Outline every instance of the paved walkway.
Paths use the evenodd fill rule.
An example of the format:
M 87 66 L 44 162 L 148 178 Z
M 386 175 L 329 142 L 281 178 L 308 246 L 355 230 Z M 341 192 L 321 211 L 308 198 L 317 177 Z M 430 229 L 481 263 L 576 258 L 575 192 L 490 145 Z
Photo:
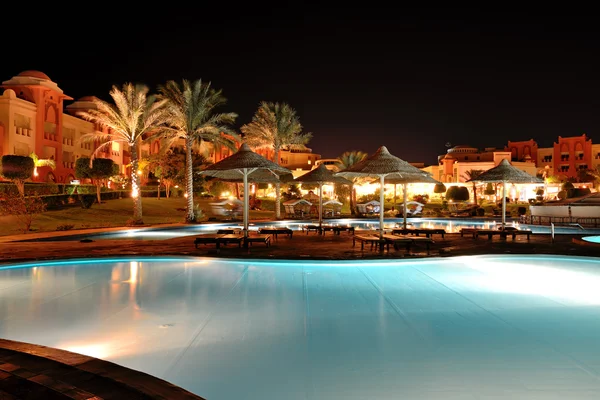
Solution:
M 48 259 L 104 257 L 122 255 L 170 255 L 205 256 L 225 258 L 232 257 L 278 259 L 333 259 L 337 260 L 350 259 L 449 256 L 485 254 L 556 254 L 590 256 L 600 256 L 600 245 L 580 245 L 582 235 L 555 235 L 554 242 L 549 234 L 533 234 L 529 240 L 524 236 L 519 236 L 514 240 L 510 238 L 505 239 L 495 236 L 489 241 L 486 236 L 475 239 L 469 236 L 462 237 L 457 233 L 446 234 L 443 239 L 440 235 L 434 235 L 435 242 L 428 253 L 424 246 L 415 245 L 408 254 L 404 249 L 385 251 L 371 251 L 367 246 L 362 252 L 360 244 L 353 247 L 352 234 L 347 232 L 336 235 L 329 232 L 322 236 L 315 232 L 304 233 L 298 231 L 290 238 L 286 235 L 279 235 L 268 247 L 260 243 L 255 243 L 247 250 L 236 245 L 222 246 L 218 254 L 214 244 L 194 246 L 194 235 L 164 240 L 131 240 L 127 239 L 109 240 L 98 240 L 90 242 L 71 241 L 45 242 L 13 242 L 20 237 L 5 237 L 0 239 L 0 264 L 7 263 Z M 39 236 L 55 235 L 59 233 L 50 233 Z

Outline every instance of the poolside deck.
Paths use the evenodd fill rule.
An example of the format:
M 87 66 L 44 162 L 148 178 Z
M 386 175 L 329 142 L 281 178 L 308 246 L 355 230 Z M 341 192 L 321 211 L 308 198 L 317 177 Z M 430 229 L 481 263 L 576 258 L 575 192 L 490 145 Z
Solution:
M 428 251 L 416 251 L 407 256 L 401 251 L 379 252 L 361 251 L 360 245 L 353 247 L 352 235 L 308 235 L 304 234 L 294 235 L 292 239 L 273 241 L 270 246 L 253 246 L 250 254 L 243 247 L 233 246 L 221 247 L 219 253 L 214 246 L 201 246 L 195 249 L 193 236 L 181 237 L 163 240 L 132 240 L 128 239 L 100 240 L 84 243 L 78 241 L 50 242 L 13 242 L 13 240 L 23 239 L 21 235 L 13 237 L 3 237 L 0 241 L 0 264 L 14 262 L 47 259 L 104 257 L 116 255 L 177 255 L 200 256 L 283 259 L 344 259 L 452 256 L 482 254 L 558 254 L 600 257 L 600 246 L 584 246 L 577 243 L 583 235 L 555 235 L 554 242 L 549 234 L 533 234 L 529 240 L 524 236 L 519 236 L 512 240 L 503 240 L 496 236 L 489 240 L 474 240 L 469 237 L 461 237 L 460 233 L 446 233 L 443 238 L 435 237 L 436 244 Z

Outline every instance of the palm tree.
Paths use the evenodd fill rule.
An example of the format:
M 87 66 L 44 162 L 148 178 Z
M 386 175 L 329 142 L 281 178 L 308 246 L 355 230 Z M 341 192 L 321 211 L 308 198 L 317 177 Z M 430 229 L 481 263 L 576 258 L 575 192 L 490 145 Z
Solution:
M 238 115 L 234 113 L 215 113 L 216 108 L 226 103 L 226 98 L 222 96 L 222 91 L 211 88 L 210 82 L 204 84 L 200 79 L 193 82 L 183 80 L 181 85 L 174 81 L 169 81 L 164 85 L 159 86 L 160 98 L 167 101 L 168 119 L 166 124 L 160 135 L 174 142 L 183 139 L 185 144 L 186 160 L 186 177 L 187 209 L 186 222 L 195 222 L 196 218 L 194 211 L 193 186 L 193 168 L 192 151 L 196 146 L 201 148 L 204 142 L 210 142 L 214 146 L 225 146 L 233 150 L 237 149 L 235 144 L 240 141 L 239 136 L 228 126 L 234 123 Z
M 348 151 L 339 156 L 337 160 L 337 167 L 341 170 L 347 169 L 368 157 L 367 153 L 360 151 Z M 351 214 L 355 216 L 356 194 L 354 188 L 354 184 L 356 184 L 359 178 L 351 178 L 352 184 L 350 190 L 350 206 Z
M 139 183 L 138 168 L 140 145 L 145 136 L 151 134 L 163 124 L 166 116 L 165 109 L 166 100 L 158 100 L 154 95 L 148 95 L 149 89 L 146 85 L 140 84 L 124 83 L 121 89 L 114 85 L 111 90 L 110 95 L 114 101 L 114 105 L 99 99 L 94 99 L 95 109 L 79 112 L 78 115 L 87 120 L 107 128 L 109 133 L 97 132 L 83 135 L 79 141 L 86 142 L 101 143 L 94 151 L 93 155 L 110 147 L 114 143 L 125 143 L 131 150 L 131 178 L 133 205 L 133 224 L 143 224 L 142 215 L 142 200 L 139 191 Z
M 33 159 L 34 163 L 34 176 L 38 176 L 37 168 L 40 167 L 50 167 L 53 171 L 56 167 L 56 163 L 55 160 L 51 159 L 41 159 L 34 153 L 32 153 L 28 156 Z
M 484 172 L 486 171 L 483 170 L 476 169 L 466 170 L 462 177 L 465 181 L 474 180 L 478 177 Z M 474 181 L 472 182 L 473 190 L 473 204 L 477 205 L 476 182 Z
M 291 106 L 286 103 L 276 103 L 263 101 L 259 105 L 258 109 L 253 117 L 251 122 L 242 126 L 241 131 L 247 144 L 254 149 L 268 149 L 273 151 L 274 157 L 274 161 L 279 164 L 279 154 L 281 150 L 306 149 L 305 145 L 309 142 L 312 137 L 312 133 L 301 133 L 303 128 L 295 111 Z M 280 202 L 281 200 L 280 191 L 280 184 L 278 181 L 275 185 L 276 194 L 275 205 L 276 220 L 281 218 Z

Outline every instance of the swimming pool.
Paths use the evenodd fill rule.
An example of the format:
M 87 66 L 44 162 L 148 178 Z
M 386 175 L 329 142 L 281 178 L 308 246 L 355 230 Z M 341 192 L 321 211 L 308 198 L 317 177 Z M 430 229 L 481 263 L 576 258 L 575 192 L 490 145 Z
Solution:
M 128 228 L 116 231 L 97 233 L 71 234 L 57 235 L 49 237 L 19 240 L 25 242 L 34 241 L 95 240 L 118 239 L 161 240 L 196 235 L 202 233 L 215 233 L 219 228 L 242 227 L 241 222 L 229 222 L 227 223 L 210 223 L 142 228 Z M 495 228 L 500 222 L 488 219 L 467 218 L 463 219 L 455 218 L 409 218 L 407 223 L 416 228 L 444 228 L 448 233 L 459 232 L 461 228 Z M 329 219 L 323 222 L 327 224 L 353 226 L 357 229 L 379 229 L 379 219 L 362 219 Z M 318 221 L 302 220 L 285 220 L 281 221 L 256 222 L 251 224 L 250 229 L 253 230 L 268 226 L 284 226 L 296 231 L 301 230 L 302 225 L 311 224 L 318 224 Z M 557 226 L 554 234 L 600 234 L 600 229 L 582 229 L 577 227 Z M 533 225 L 524 225 L 517 222 L 508 222 L 508 225 L 532 230 L 533 233 L 551 233 L 549 226 Z M 403 218 L 386 218 L 384 227 L 391 228 L 403 225 Z
M 0 267 L 0 337 L 50 346 L 98 357 L 160 377 L 208 399 L 412 399 L 539 398 L 600 399 L 600 260 L 596 258 L 553 256 L 471 256 L 434 259 L 319 262 L 306 260 L 281 262 L 183 257 L 122 258 L 31 263 Z

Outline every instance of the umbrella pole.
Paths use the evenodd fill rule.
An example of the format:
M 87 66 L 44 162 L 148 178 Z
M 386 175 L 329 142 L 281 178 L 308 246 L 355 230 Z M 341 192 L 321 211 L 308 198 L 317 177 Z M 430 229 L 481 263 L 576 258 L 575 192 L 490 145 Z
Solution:
M 384 175 L 381 175 L 380 178 L 380 219 L 380 233 L 379 231 L 380 236 L 380 240 L 383 240 L 384 226 Z M 383 251 L 383 247 L 380 243 L 380 250 Z
M 502 184 L 503 184 L 502 197 L 502 227 L 504 230 L 504 228 L 506 224 L 505 217 L 506 219 L 506 181 L 503 181 Z
M 404 183 L 403 186 L 403 228 L 406 229 L 407 229 L 407 183 Z
M 322 206 L 322 189 L 323 183 L 319 183 L 319 231 L 321 234 L 322 220 L 322 211 L 323 213 Z
M 244 194 L 243 192 L 244 199 L 243 218 L 243 222 L 244 238 L 248 238 L 248 234 L 249 206 L 248 179 L 248 172 L 245 167 L 243 170 L 243 186 Z M 248 241 L 244 240 L 244 245 L 247 246 L 247 242 Z

